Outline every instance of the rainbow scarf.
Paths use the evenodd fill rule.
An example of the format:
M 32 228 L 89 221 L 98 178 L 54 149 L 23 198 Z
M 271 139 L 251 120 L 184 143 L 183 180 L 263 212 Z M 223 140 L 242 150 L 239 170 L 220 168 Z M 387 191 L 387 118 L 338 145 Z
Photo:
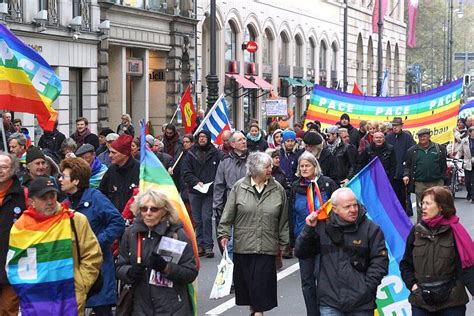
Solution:
M 6 268 L 9 281 L 20 299 L 20 306 L 23 315 L 77 315 L 78 311 L 75 293 L 72 231 L 70 219 L 73 215 L 65 206 L 61 205 L 61 210 L 53 216 L 45 216 L 38 213 L 33 209 L 29 208 L 23 214 L 14 224 L 10 232 L 9 248 Z
M 0 108 L 7 109 L 17 112 L 23 112 L 35 114 L 39 124 L 42 129 L 48 131 L 53 131 L 55 123 L 57 119 L 57 112 L 52 108 L 52 104 L 56 98 L 60 95 L 62 88 L 61 81 L 46 61 L 37 53 L 18 38 L 5 26 L 0 24 L 0 49 L 2 52 L 2 58 L 0 58 Z
M 167 196 L 173 206 L 178 212 L 179 218 L 184 228 L 184 230 L 187 236 L 191 241 L 198 270 L 200 263 L 196 239 L 193 227 L 187 211 L 173 180 L 166 169 L 155 154 L 146 146 L 146 140 L 145 125 L 142 120 L 141 125 L 140 174 L 139 191 L 144 192 L 149 189 L 152 188 L 162 192 Z M 188 284 L 188 290 L 193 310 L 193 315 L 197 315 L 197 292 L 194 284 Z

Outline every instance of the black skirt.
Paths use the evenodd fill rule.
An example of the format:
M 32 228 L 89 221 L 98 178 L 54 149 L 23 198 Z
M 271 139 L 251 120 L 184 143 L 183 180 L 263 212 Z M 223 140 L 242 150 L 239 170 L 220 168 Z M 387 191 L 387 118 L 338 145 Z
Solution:
M 277 278 L 275 262 L 275 256 L 271 255 L 255 254 L 241 254 L 233 253 L 234 265 L 233 278 L 235 293 L 236 305 L 242 305 L 251 306 L 254 312 L 262 312 L 270 310 L 277 306 Z

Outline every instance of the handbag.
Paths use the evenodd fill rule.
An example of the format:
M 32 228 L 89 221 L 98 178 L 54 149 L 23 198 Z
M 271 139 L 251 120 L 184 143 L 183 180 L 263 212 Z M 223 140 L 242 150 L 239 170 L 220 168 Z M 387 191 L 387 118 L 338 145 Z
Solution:
M 218 266 L 218 270 L 210 295 L 209 299 L 217 299 L 221 298 L 230 294 L 233 276 L 233 272 L 234 266 L 233 262 L 231 261 L 228 255 L 227 246 L 224 250 L 223 256 Z
M 133 312 L 133 303 L 135 288 L 132 284 L 125 284 L 121 289 L 117 303 L 116 316 L 132 316 Z M 137 235 L 137 263 L 141 263 L 141 257 L 142 251 L 141 242 L 142 240 L 140 231 Z
M 96 280 L 92 286 L 87 294 L 87 298 L 89 298 L 99 293 L 101 290 L 103 286 L 103 278 L 101 272 L 99 268 L 99 273 Z M 78 256 L 78 260 L 79 266 L 81 263 L 81 257 L 80 250 L 79 241 L 74 221 L 72 217 L 70 219 L 72 228 L 76 241 L 76 247 Z
M 451 279 L 449 280 L 441 281 L 429 283 L 424 283 L 420 284 L 422 297 L 425 302 L 430 305 L 436 305 L 441 304 L 445 302 L 449 299 L 450 294 L 456 283 L 455 279 Z

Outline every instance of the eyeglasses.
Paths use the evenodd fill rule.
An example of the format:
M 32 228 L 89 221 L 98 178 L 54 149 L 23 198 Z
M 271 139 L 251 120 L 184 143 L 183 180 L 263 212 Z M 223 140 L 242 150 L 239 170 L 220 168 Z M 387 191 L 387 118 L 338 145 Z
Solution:
M 142 206 L 143 207 L 139 207 L 139 209 L 141 213 L 145 213 L 149 211 L 152 211 L 150 212 L 154 213 L 158 212 L 161 208 L 156 207 L 152 207 Z

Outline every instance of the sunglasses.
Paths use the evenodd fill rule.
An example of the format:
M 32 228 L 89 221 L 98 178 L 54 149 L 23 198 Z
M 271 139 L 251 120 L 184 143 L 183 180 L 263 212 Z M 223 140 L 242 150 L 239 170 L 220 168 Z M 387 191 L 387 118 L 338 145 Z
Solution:
M 153 213 L 154 213 L 158 212 L 161 208 L 156 207 L 152 207 L 142 206 L 143 207 L 139 207 L 139 209 L 141 213 L 145 213 L 149 211 L 148 210 L 152 212 Z

